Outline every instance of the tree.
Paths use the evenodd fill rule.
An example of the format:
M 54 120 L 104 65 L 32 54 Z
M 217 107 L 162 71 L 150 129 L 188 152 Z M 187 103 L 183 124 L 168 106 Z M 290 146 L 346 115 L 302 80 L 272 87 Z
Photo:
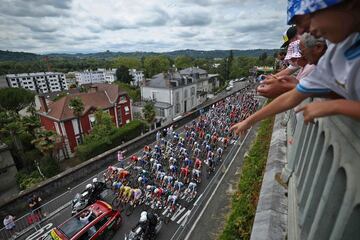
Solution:
M 112 118 L 110 114 L 101 110 L 99 110 L 95 112 L 95 123 L 93 128 L 91 132 L 85 139 L 85 143 L 97 141 L 105 139 L 110 140 L 109 138 L 111 134 L 113 134 L 114 130 L 116 130 L 116 128 L 113 122 Z
M 156 114 L 155 110 L 154 103 L 150 101 L 149 101 L 147 102 L 146 102 L 142 111 L 145 119 L 150 125 L 151 127 L 155 119 Z
M 0 89 L 0 109 L 6 110 L 9 111 L 13 111 L 17 113 L 22 109 L 34 102 L 34 99 L 35 95 L 30 91 L 26 90 L 22 88 L 4 88 Z
M 146 57 L 144 61 L 144 66 L 147 77 L 151 77 L 157 74 L 168 70 L 170 66 L 170 62 L 168 58 L 165 56 L 160 55 L 158 56 L 154 56 Z
M 188 56 L 179 56 L 175 58 L 175 66 L 180 69 L 189 68 L 187 67 L 192 67 L 194 64 L 194 59 Z
M 73 114 L 77 117 L 78 127 L 80 140 L 80 144 L 84 143 L 83 142 L 83 139 L 81 130 L 80 119 L 80 115 L 81 117 L 83 110 L 84 112 L 84 105 L 81 99 L 82 98 L 76 97 L 72 99 L 71 99 L 69 103 L 69 107 L 73 110 Z
M 137 58 L 133 57 L 118 57 L 113 60 L 113 65 L 114 67 L 125 66 L 128 68 L 133 69 L 140 69 L 141 67 L 141 60 Z
M 259 56 L 259 62 L 261 65 L 265 64 L 265 60 L 267 59 L 267 54 L 268 53 L 264 52 Z
M 121 65 L 121 66 L 117 68 L 116 73 L 117 81 L 123 82 L 126 83 L 130 83 L 132 80 L 132 78 L 129 73 L 129 68 L 123 65 Z

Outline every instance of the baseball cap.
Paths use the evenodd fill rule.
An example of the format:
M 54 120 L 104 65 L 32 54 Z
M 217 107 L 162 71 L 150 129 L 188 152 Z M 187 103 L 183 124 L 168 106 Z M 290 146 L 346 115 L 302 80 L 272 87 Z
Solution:
M 284 48 L 289 45 L 291 39 L 295 37 L 297 33 L 297 30 L 295 26 L 290 27 L 284 34 L 283 37 L 284 42 L 282 46 L 280 47 L 283 48 Z
M 288 2 L 287 21 L 289 25 L 293 24 L 294 18 L 297 15 L 303 15 L 312 13 L 332 6 L 340 3 L 344 1 L 345 0 L 288 0 Z
M 300 52 L 300 46 L 299 48 L 300 42 L 300 40 L 296 40 L 296 41 L 290 43 L 288 49 L 287 53 L 285 57 L 285 60 L 289 60 L 293 58 L 301 58 L 302 56 Z

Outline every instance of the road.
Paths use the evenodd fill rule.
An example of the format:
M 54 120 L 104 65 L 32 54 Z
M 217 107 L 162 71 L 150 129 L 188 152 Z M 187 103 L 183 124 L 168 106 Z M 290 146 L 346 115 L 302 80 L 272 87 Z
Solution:
M 178 236 L 173 234 L 179 234 L 179 229 L 183 228 L 187 220 L 191 218 L 192 220 L 195 213 L 194 208 L 194 201 L 190 204 L 182 200 L 179 200 L 180 206 L 178 206 L 177 211 L 171 216 L 171 220 L 168 225 L 164 225 L 157 239 L 172 239 Z M 42 223 L 38 226 L 37 231 L 31 231 L 16 239 L 23 239 L 30 240 L 39 239 L 41 236 L 46 234 L 52 228 L 62 223 L 71 216 L 71 210 L 70 205 L 64 205 L 62 210 L 61 209 L 46 221 Z M 131 216 L 127 217 L 122 214 L 123 218 L 123 222 L 121 227 L 116 234 L 113 239 L 124 239 L 124 235 L 129 232 L 132 227 L 136 225 L 143 207 L 138 207 Z M 198 196 L 201 196 L 204 192 L 208 192 L 216 185 L 211 181 L 215 174 L 211 175 L 211 177 L 207 180 L 204 173 L 203 176 L 202 182 L 198 188 Z M 235 152 L 234 150 L 238 148 L 238 145 L 231 144 L 224 152 L 224 159 L 231 161 L 235 156 Z M 234 84 L 234 88 L 231 92 L 235 92 L 241 89 L 246 83 L 240 82 Z M 86 184 L 90 182 L 92 177 L 86 181 L 78 185 L 75 189 L 84 189 Z M 113 198 L 111 191 L 108 191 L 104 197 L 105 200 L 111 201 Z M 216 98 L 221 98 L 230 92 L 221 92 Z M 73 199 L 69 193 L 65 202 L 69 202 Z M 101 176 L 104 170 L 95 175 L 98 177 Z M 202 196 L 199 202 L 204 200 Z M 216 170 L 223 169 L 218 167 Z M 138 153 L 143 150 L 141 149 Z

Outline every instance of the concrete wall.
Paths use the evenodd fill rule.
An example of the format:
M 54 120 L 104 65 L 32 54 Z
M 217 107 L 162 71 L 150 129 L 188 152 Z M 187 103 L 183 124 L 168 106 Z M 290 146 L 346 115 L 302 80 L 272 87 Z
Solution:
M 0 182 L 1 182 L 0 186 L 0 190 L 2 193 L 7 191 L 11 189 L 17 189 L 16 181 L 15 176 L 17 172 L 17 170 L 12 156 L 10 152 L 5 144 L 0 143 Z

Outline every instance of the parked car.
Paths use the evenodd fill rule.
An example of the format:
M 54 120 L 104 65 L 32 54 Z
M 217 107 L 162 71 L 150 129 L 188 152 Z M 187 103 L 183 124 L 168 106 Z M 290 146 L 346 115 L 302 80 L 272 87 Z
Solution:
M 51 230 L 49 234 L 44 240 L 82 240 L 89 239 L 87 240 L 104 239 L 111 239 L 112 235 L 114 235 L 116 231 L 120 226 L 122 219 L 119 210 L 113 210 L 111 206 L 107 203 L 103 201 L 97 201 L 93 204 L 87 207 L 79 213 L 73 216 L 63 223 L 57 227 Z

